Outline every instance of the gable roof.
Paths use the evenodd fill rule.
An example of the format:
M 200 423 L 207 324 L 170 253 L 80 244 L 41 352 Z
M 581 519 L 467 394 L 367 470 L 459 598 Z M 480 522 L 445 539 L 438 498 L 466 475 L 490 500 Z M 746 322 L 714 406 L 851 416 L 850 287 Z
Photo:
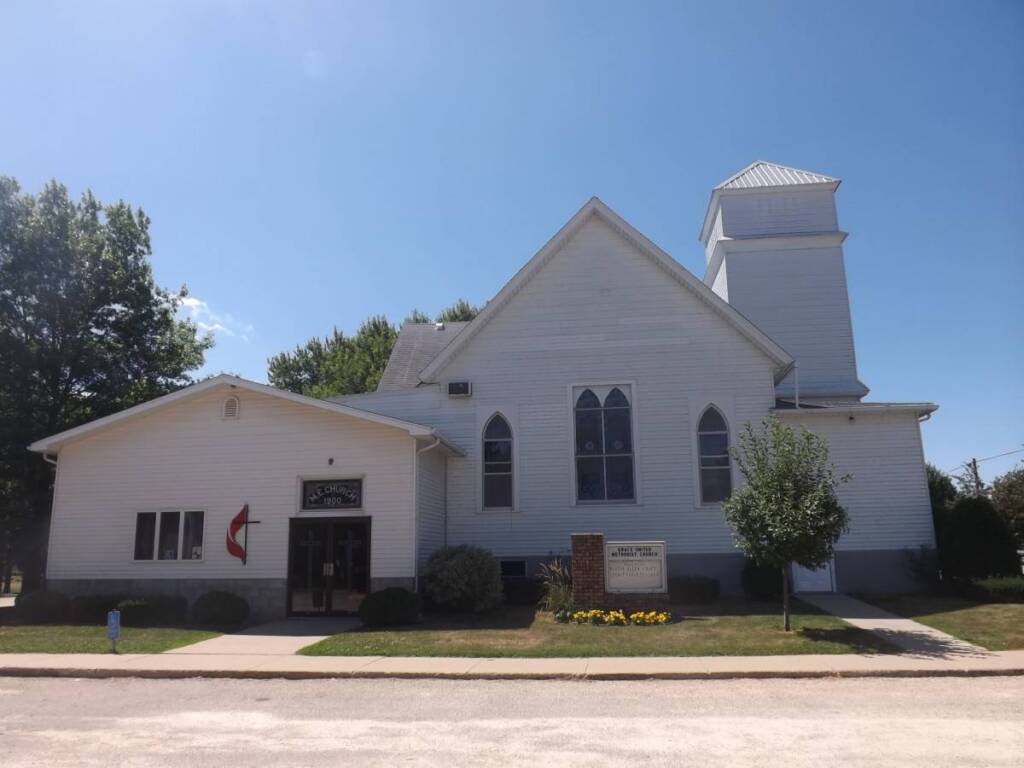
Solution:
M 222 386 L 254 392 L 329 411 L 335 413 L 404 430 L 414 437 L 427 437 L 437 439 L 449 449 L 458 455 L 463 455 L 462 451 L 453 445 L 433 428 L 423 425 L 367 411 L 339 403 L 309 397 L 230 375 L 221 374 L 163 396 L 79 426 L 33 442 L 27 449 L 41 453 L 52 453 L 59 450 L 65 444 L 117 423 L 182 401 Z
M 820 184 L 839 183 L 838 179 L 821 174 L 765 161 L 757 160 L 721 183 L 714 188 L 719 190 L 726 189 L 757 188 L 813 184 Z
M 839 179 L 821 174 L 766 161 L 756 160 L 712 189 L 698 240 L 706 241 L 711 225 L 713 213 L 722 194 L 730 194 L 785 187 L 817 186 L 835 191 L 841 182 Z
M 596 197 L 592 197 L 516 274 L 480 312 L 420 373 L 420 381 L 433 381 L 437 375 L 541 269 L 583 225 L 591 217 L 600 218 L 738 331 L 775 362 L 777 381 L 782 379 L 794 361 L 788 353 L 734 308 L 718 296 L 706 285 Z
M 429 364 L 469 323 L 468 321 L 439 323 L 404 323 L 392 350 L 376 391 L 385 392 L 400 390 L 416 387 L 420 383 L 419 372 Z

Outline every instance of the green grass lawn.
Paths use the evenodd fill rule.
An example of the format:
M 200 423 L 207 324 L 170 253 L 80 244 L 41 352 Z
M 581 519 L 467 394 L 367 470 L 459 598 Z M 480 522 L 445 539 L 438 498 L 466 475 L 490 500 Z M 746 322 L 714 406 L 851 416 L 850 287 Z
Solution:
M 0 653 L 105 653 L 110 651 L 111 643 L 106 637 L 106 628 L 101 626 L 37 625 L 0 625 Z M 117 645 L 119 653 L 158 653 L 217 636 L 217 632 L 202 630 L 170 628 L 131 628 L 124 627 Z
M 895 614 L 909 618 L 990 650 L 1024 649 L 1024 603 L 984 603 L 951 596 L 919 595 L 861 595 L 862 599 Z
M 358 630 L 335 635 L 300 651 L 304 655 L 461 656 L 476 657 L 562 657 L 748 655 L 877 652 L 890 652 L 895 650 L 872 635 L 796 601 L 794 605 L 793 632 L 782 631 L 781 605 L 723 601 L 705 606 L 673 606 L 673 616 L 684 618 L 666 626 L 594 626 L 556 623 L 550 614 L 536 611 L 531 607 L 507 606 L 489 615 L 473 617 L 426 616 L 422 623 L 411 627 L 383 630 Z

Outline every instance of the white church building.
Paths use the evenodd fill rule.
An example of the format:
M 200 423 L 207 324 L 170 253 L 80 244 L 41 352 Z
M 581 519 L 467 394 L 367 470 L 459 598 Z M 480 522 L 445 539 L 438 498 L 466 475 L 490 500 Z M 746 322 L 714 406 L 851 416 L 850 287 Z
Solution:
M 865 402 L 868 389 L 858 378 L 840 229 L 835 206 L 837 178 L 758 161 L 713 188 L 700 233 L 707 261 L 701 280 L 596 198 L 589 200 L 468 323 L 404 324 L 377 392 L 322 401 L 225 375 L 36 442 L 30 447 L 57 465 L 47 570 L 48 586 L 69 593 L 179 593 L 191 598 L 208 589 L 227 589 L 247 597 L 257 618 L 350 612 L 367 591 L 395 584 L 413 588 L 429 554 L 445 544 L 473 543 L 493 551 L 507 577 L 533 574 L 539 563 L 567 553 L 573 532 L 602 532 L 608 540 L 666 541 L 669 573 L 714 576 L 726 591 L 738 591 L 743 558 L 734 546 L 720 504 L 742 480 L 728 453 L 742 427 L 773 415 L 827 437 L 836 469 L 852 478 L 839 492 L 851 519 L 830 566 L 815 573 L 794 569 L 797 590 L 902 591 L 915 588 L 907 551 L 935 546 L 919 424 L 937 409 L 934 404 Z

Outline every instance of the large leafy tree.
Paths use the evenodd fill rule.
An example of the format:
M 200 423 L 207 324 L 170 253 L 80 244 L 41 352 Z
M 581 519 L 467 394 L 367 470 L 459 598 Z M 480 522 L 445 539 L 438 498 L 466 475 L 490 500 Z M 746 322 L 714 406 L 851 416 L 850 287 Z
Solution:
M 326 339 L 314 338 L 296 347 L 294 351 L 277 354 L 268 360 L 268 378 L 271 385 L 313 397 L 326 398 L 334 395 L 363 393 L 376 389 L 397 336 L 397 330 L 382 316 L 375 316 L 365 320 L 353 337 L 347 337 L 336 329 Z
M 1024 466 L 1019 466 L 996 478 L 992 485 L 991 499 L 997 511 L 1010 528 L 1015 538 L 1016 544 L 1019 549 L 1024 549 Z
M 348 337 L 336 329 L 326 338 L 314 337 L 292 351 L 276 354 L 268 360 L 268 379 L 273 386 L 314 397 L 325 398 L 337 395 L 365 393 L 375 390 L 380 380 L 399 332 L 382 316 L 373 316 L 364 321 L 354 336 Z M 436 316 L 436 322 L 452 322 L 473 320 L 479 310 L 462 298 Z M 432 323 L 430 316 L 415 308 L 402 323 Z
M 53 469 L 25 448 L 33 441 L 190 384 L 189 372 L 201 366 L 212 339 L 198 334 L 196 326 L 175 314 L 187 290 L 170 293 L 155 285 L 150 264 L 149 217 L 122 201 L 105 206 L 87 191 L 76 203 L 61 183 L 49 182 L 38 195 L 23 194 L 14 178 L 0 177 L 0 531 L 0 543 L 24 571 L 25 588 L 33 588 L 42 576 Z
M 941 547 L 945 521 L 952 506 L 958 499 L 960 495 L 951 476 L 931 463 L 926 463 L 926 469 L 928 486 L 933 522 L 937 544 Z
M 836 489 L 849 478 L 837 476 L 829 460 L 827 441 L 803 428 L 795 430 L 775 417 L 770 417 L 756 430 L 748 423 L 739 436 L 739 447 L 730 451 L 747 482 L 724 502 L 723 508 L 738 547 L 759 565 L 777 568 L 782 572 L 784 629 L 790 631 L 789 569 L 792 562 L 812 570 L 825 566 L 832 558 L 836 541 L 848 528 L 848 515 L 837 499 Z
M 460 298 L 453 305 L 441 311 L 436 319 L 439 322 L 449 322 L 470 321 L 474 319 L 479 312 L 479 308 L 464 299 Z

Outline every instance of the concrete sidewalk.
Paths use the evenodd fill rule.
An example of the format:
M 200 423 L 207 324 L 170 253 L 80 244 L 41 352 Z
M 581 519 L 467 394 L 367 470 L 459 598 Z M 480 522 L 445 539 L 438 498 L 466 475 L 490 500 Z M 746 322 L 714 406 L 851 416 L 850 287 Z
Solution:
M 988 650 L 907 618 L 901 617 L 874 606 L 841 593 L 805 593 L 799 595 L 799 599 L 839 618 L 851 625 L 870 632 L 911 655 L 940 659 L 953 659 L 965 657 L 982 657 L 992 654 Z
M 264 624 L 167 651 L 166 654 L 181 655 L 256 656 L 264 655 L 287 656 L 295 654 L 302 648 L 320 641 L 334 634 L 358 628 L 362 623 L 356 618 L 318 618 L 312 619 L 290 618 Z
M 216 654 L 189 654 L 121 655 L 97 654 L 0 654 L 0 676 L 109 678 L 118 677 L 166 678 L 249 678 L 253 679 L 384 678 L 512 679 L 570 679 L 593 680 L 764 678 L 967 676 L 1024 675 L 1024 650 L 945 658 L 906 654 L 855 654 L 730 657 L 559 658 L 555 659 L 408 657 L 316 657 L 292 655 Z

